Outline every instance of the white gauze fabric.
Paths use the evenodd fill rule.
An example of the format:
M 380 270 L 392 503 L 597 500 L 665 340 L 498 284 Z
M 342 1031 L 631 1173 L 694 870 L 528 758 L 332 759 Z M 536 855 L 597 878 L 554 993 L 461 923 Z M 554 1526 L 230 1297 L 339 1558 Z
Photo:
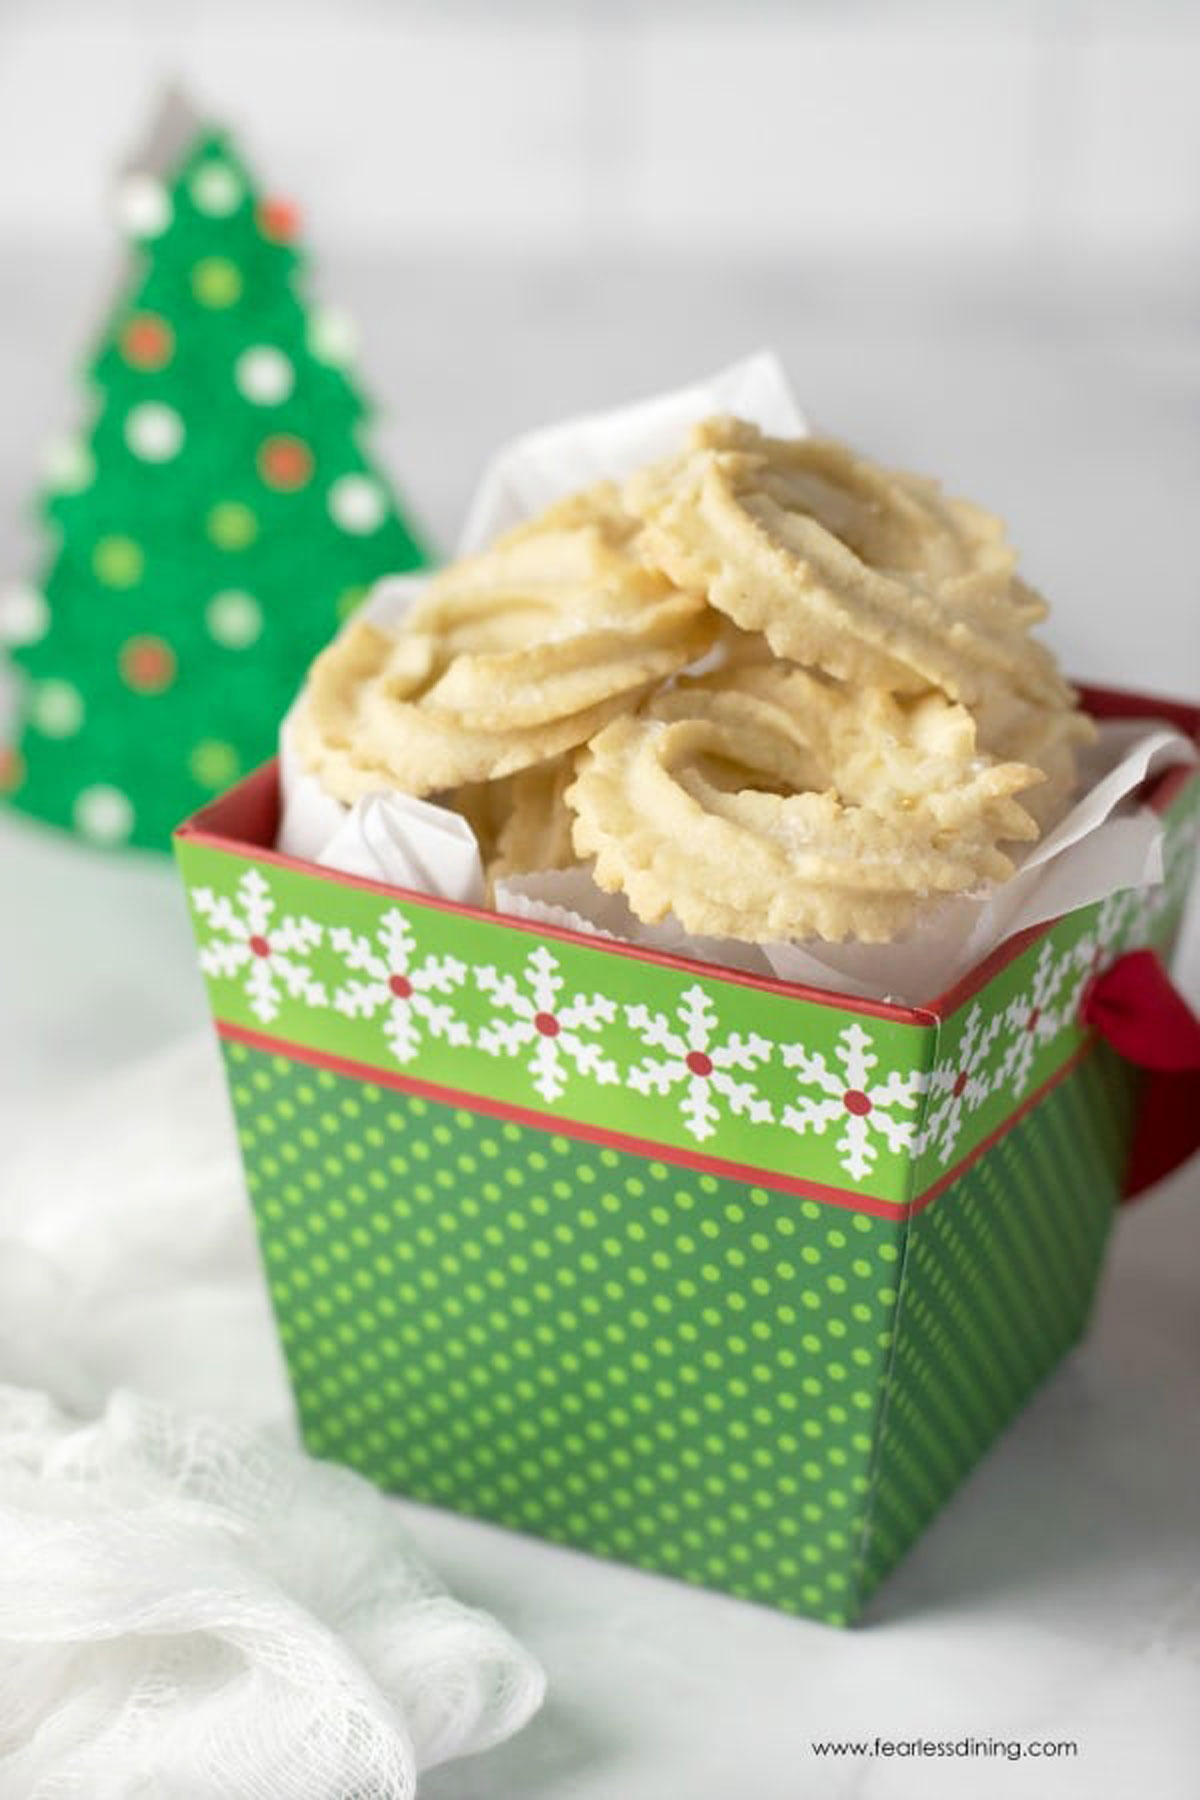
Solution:
M 406 1539 L 401 1508 L 355 1477 L 276 1446 L 293 1432 L 286 1382 L 270 1314 L 216 1044 L 209 1029 L 80 1089 L 0 1112 L 0 1800 L 348 1800 L 411 1796 L 419 1768 L 483 1748 L 517 1730 L 537 1707 L 544 1681 L 535 1661 L 496 1624 L 450 1599 Z M 73 1409 L 74 1420 L 55 1409 L 43 1389 Z
M 244 1429 L 181 1417 L 167 1406 L 118 1392 L 95 1423 L 79 1424 L 32 1390 L 0 1386 L 0 1798 L 10 1800 L 131 1800 L 152 1795 L 194 1800 L 409 1800 L 420 1769 L 493 1745 L 524 1724 L 543 1699 L 544 1680 L 538 1665 L 493 1618 L 454 1601 L 414 1551 L 394 1508 L 363 1479 L 269 1443 Z

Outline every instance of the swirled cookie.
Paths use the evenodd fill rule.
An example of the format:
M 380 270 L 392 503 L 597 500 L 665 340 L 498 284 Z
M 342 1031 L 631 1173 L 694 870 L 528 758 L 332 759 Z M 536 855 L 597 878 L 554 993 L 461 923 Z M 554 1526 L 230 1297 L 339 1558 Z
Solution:
M 645 522 L 645 549 L 678 584 L 706 592 L 711 604 L 746 630 L 762 632 L 778 655 L 852 681 L 905 694 L 932 687 L 971 705 L 997 683 L 1036 705 L 1069 706 L 1073 698 L 1048 652 L 1028 637 L 1029 627 L 1044 615 L 1044 603 L 1015 576 L 1015 557 L 998 519 L 970 503 L 945 497 L 934 483 L 884 469 L 833 442 L 817 439 L 774 439 L 735 419 L 715 419 L 695 429 L 685 453 L 635 473 L 625 485 L 625 505 Z
M 583 742 L 645 690 L 618 694 L 605 701 L 540 726 L 506 731 L 478 729 L 420 704 L 440 660 L 436 641 L 412 631 L 393 636 L 364 621 L 355 621 L 313 664 L 305 691 L 292 716 L 293 745 L 300 760 L 334 797 L 350 804 L 367 793 L 390 788 L 420 796 L 466 783 L 496 779 L 539 763 Z
M 623 891 L 638 918 L 652 922 L 672 911 L 690 932 L 764 942 L 817 935 L 828 940 L 888 941 L 911 924 L 926 897 L 969 893 L 1011 874 L 1014 865 L 999 845 L 1036 838 L 1037 825 L 1013 796 L 1042 779 L 1032 766 L 996 763 L 979 753 L 971 714 L 935 693 L 904 701 L 877 689 L 855 691 L 797 668 L 750 666 L 680 685 L 605 726 L 578 757 L 578 775 L 565 796 L 576 817 L 573 842 L 579 855 L 595 857 L 595 879 L 606 891 Z
M 418 795 L 513 774 L 582 743 L 615 713 L 636 703 L 647 690 L 706 653 L 719 623 L 700 595 L 682 590 L 638 556 L 639 524 L 621 511 L 615 488 L 606 484 L 569 500 L 502 538 L 490 550 L 445 569 L 395 634 L 358 620 L 316 660 L 294 721 L 294 740 L 299 756 L 334 796 L 347 802 L 384 785 Z
M 599 886 L 624 892 L 637 916 L 650 923 L 671 911 L 692 934 L 764 941 L 810 936 L 884 941 L 903 933 L 937 897 L 974 894 L 1013 873 L 1012 848 L 1058 821 L 1074 790 L 1077 746 L 1093 734 L 1050 653 L 1029 635 L 1046 606 L 1017 575 L 1014 554 L 996 517 L 916 477 L 886 470 L 829 441 L 773 439 L 734 419 L 699 425 L 684 450 L 629 477 L 575 494 L 436 576 L 398 630 L 356 620 L 317 661 L 292 721 L 295 750 L 329 793 L 348 803 L 380 787 L 440 796 L 472 820 L 490 880 L 593 858 Z
M 424 709 L 461 719 L 469 728 L 496 731 L 541 726 L 673 675 L 706 652 L 718 627 L 701 594 L 683 589 L 639 556 L 641 524 L 622 509 L 616 487 L 603 484 L 566 500 L 499 539 L 489 550 L 454 564 L 437 576 L 408 619 L 409 630 L 426 635 L 439 647 L 440 663 L 421 696 Z

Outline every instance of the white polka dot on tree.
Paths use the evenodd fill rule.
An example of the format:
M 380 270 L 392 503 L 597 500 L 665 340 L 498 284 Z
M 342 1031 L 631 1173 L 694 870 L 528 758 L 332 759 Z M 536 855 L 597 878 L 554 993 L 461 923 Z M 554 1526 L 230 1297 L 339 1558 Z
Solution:
M 373 532 L 382 524 L 386 514 L 387 505 L 384 493 L 378 482 L 364 475 L 345 475 L 333 483 L 328 496 L 329 511 L 334 521 L 342 530 L 357 535 L 364 535 Z
M 0 641 L 9 645 L 27 645 L 37 642 L 46 634 L 50 621 L 50 610 L 42 591 L 27 583 L 16 583 L 0 592 Z
M 84 705 L 82 695 L 72 683 L 58 679 L 48 679 L 37 685 L 33 690 L 30 702 L 30 718 L 35 727 L 43 736 L 58 739 L 72 736 L 81 728 L 84 717 Z
M 43 457 L 43 468 L 46 481 L 52 489 L 64 493 L 78 493 L 90 486 L 95 474 L 95 462 L 89 447 L 79 439 L 59 439 L 48 446 Z
M 214 160 L 204 163 L 194 172 L 189 183 L 189 191 L 193 202 L 198 210 L 211 217 L 229 217 L 241 203 L 244 192 L 243 184 L 233 169 L 226 163 Z
M 205 615 L 207 627 L 214 640 L 226 648 L 243 649 L 254 643 L 261 634 L 263 623 L 261 607 L 251 594 L 236 590 L 225 590 L 213 596 L 208 603 Z
M 294 389 L 295 373 L 292 361 L 281 351 L 269 345 L 257 345 L 249 348 L 240 355 L 235 366 L 235 377 L 238 388 L 244 398 L 257 405 L 276 405 L 286 400 Z
M 173 209 L 169 193 L 158 179 L 145 173 L 135 172 L 126 176 L 118 187 L 116 201 L 117 216 L 124 229 L 132 236 L 140 238 L 154 238 L 162 234 L 171 222 Z
M 169 461 L 179 453 L 184 439 L 184 424 L 176 409 L 159 402 L 145 402 L 133 408 L 127 416 L 125 426 L 126 441 L 133 454 L 146 461 L 153 462 Z
M 79 832 L 95 844 L 114 845 L 124 842 L 131 834 L 134 818 L 133 806 L 124 791 L 107 784 L 96 784 L 82 790 L 77 797 L 73 809 L 74 822 Z
M 323 309 L 312 316 L 308 331 L 308 343 L 312 354 L 320 360 L 337 367 L 342 367 L 350 363 L 357 353 L 358 333 L 353 319 L 345 312 L 335 309 Z

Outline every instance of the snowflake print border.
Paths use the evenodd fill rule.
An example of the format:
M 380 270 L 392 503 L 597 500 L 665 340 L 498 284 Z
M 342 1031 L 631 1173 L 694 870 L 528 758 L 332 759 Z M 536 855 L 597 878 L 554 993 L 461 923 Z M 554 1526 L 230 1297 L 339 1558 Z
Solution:
M 332 1006 L 345 1017 L 373 1019 L 383 1013 L 383 1035 L 398 1063 L 407 1064 L 416 1056 L 426 1034 L 457 1047 L 469 1042 L 469 1028 L 456 1014 L 450 998 L 465 981 L 467 966 L 452 955 L 417 954 L 417 942 L 409 921 L 394 907 L 383 914 L 373 938 L 344 927 L 333 927 L 329 934 L 330 945 L 352 973 L 333 993 Z
M 927 1079 L 931 1099 L 916 1145 L 918 1151 L 932 1150 L 939 1165 L 944 1167 L 950 1160 L 968 1114 L 977 1111 L 995 1090 L 998 1072 L 990 1059 L 1004 1022 L 1001 1012 L 986 1017 L 976 1002 L 968 1014 L 962 1036 L 952 1053 L 936 1065 Z
M 1050 1044 L 1073 1019 L 1076 991 L 1071 988 L 1069 980 L 1076 957 L 1075 948 L 1059 952 L 1052 938 L 1047 938 L 1040 950 L 1028 989 L 1010 1001 L 1003 1012 L 1008 1036 L 997 1082 L 1014 1099 L 1019 1098 L 1027 1087 L 1038 1052 Z
M 616 1018 L 616 1004 L 601 993 L 562 998 L 564 980 L 558 959 L 543 945 L 531 952 L 520 977 L 486 964 L 475 969 L 476 987 L 491 999 L 494 1017 L 478 1031 L 477 1047 L 489 1055 L 521 1058 L 532 1079 L 532 1086 L 545 1102 L 554 1102 L 562 1096 L 573 1073 L 602 1085 L 616 1084 L 620 1075 L 615 1061 L 605 1053 L 596 1035 Z
M 799 1072 L 800 1084 L 818 1089 L 818 1097 L 801 1094 L 783 1110 L 782 1123 L 796 1132 L 823 1135 L 831 1125 L 843 1125 L 836 1145 L 841 1165 L 856 1182 L 869 1176 L 879 1156 L 879 1138 L 894 1155 L 913 1149 L 920 1097 L 927 1087 L 927 1076 L 920 1069 L 904 1074 L 892 1070 L 883 1083 L 872 1083 L 871 1075 L 879 1060 L 871 1035 L 855 1022 L 841 1031 L 834 1055 L 841 1068 L 832 1070 L 821 1052 L 811 1052 L 798 1042 L 782 1048 L 784 1065 Z M 915 1115 L 910 1118 L 896 1116 L 906 1112 Z
M 731 1113 L 757 1124 L 772 1121 L 771 1103 L 757 1092 L 752 1082 L 736 1079 L 733 1070 L 749 1073 L 769 1060 L 774 1046 L 756 1033 L 731 1032 L 721 1037 L 717 1010 L 709 993 L 697 984 L 684 990 L 673 1019 L 642 1004 L 625 1006 L 626 1019 L 648 1049 L 663 1052 L 660 1057 L 647 1056 L 628 1073 L 628 1084 L 638 1093 L 665 1096 L 680 1087 L 680 1108 L 687 1130 L 701 1143 L 715 1134 L 724 1104 Z
M 233 898 L 217 894 L 208 886 L 190 890 L 195 910 L 219 936 L 211 937 L 199 950 L 199 962 L 206 976 L 239 980 L 250 1011 L 261 1023 L 270 1023 L 277 1017 L 283 994 L 316 1008 L 327 1004 L 326 988 L 314 975 L 308 958 L 322 940 L 323 928 L 316 920 L 288 915 L 273 924 L 276 905 L 268 884 L 256 867 L 244 871 Z

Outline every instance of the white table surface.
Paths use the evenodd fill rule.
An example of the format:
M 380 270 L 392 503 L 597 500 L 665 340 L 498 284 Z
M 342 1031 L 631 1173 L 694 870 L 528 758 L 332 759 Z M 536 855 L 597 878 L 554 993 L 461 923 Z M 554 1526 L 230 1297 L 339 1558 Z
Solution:
M 458 1594 L 492 1609 L 541 1655 L 551 1680 L 546 1709 L 515 1741 L 482 1758 L 432 1773 L 421 1789 L 435 1800 L 662 1800 L 667 1795 L 903 1799 L 1127 1796 L 1193 1800 L 1200 1754 L 1200 1170 L 1194 1165 L 1120 1220 L 1093 1332 L 983 1462 L 851 1633 L 835 1631 L 408 1504 L 418 1542 Z M 717 270 L 623 269 L 602 283 L 593 271 L 420 270 L 365 263 L 341 268 L 338 285 L 365 317 L 378 389 L 408 401 L 386 434 L 412 494 L 448 540 L 484 452 L 504 435 L 577 406 L 614 402 L 710 369 L 763 339 L 779 344 L 815 414 L 887 455 L 951 473 L 960 488 L 1007 509 L 1034 574 L 1059 602 L 1053 636 L 1075 673 L 1171 692 L 1197 685 L 1191 516 L 1200 460 L 1188 386 L 1200 347 L 1195 321 L 1167 290 L 1131 296 L 969 280 L 948 289 L 924 274 L 885 295 L 852 272 L 744 277 Z M 180 894 L 167 864 L 139 857 L 104 859 L 12 818 L 0 822 L 0 1147 L 22 1145 L 21 1183 L 0 1184 L 0 1242 L 33 1232 L 67 1179 L 55 1121 L 80 1115 L 97 1081 L 118 1075 L 83 1166 L 111 1186 L 160 1088 L 137 1075 L 182 1039 L 209 1082 L 203 999 Z M 169 1279 L 110 1332 L 87 1374 L 278 1428 L 288 1417 L 286 1392 L 245 1223 L 217 1281 L 176 1244 Z M 16 525 L 38 429 L 63 420 L 65 362 L 87 320 L 78 292 L 94 273 L 44 257 L 25 260 L 0 301 L 0 553 L 15 565 L 25 541 Z M 1077 1739 L 1073 1761 L 826 1761 L 812 1755 L 813 1738 L 877 1736 Z M 6 1366 L 0 1328 L 0 1379 L 31 1379 L 47 1361 L 36 1338 Z M 212 1099 L 213 1155 L 234 1157 L 227 1114 Z M 46 1329 L 69 1364 L 72 1322 Z M 1195 993 L 1200 957 L 1188 948 L 1184 976 Z

